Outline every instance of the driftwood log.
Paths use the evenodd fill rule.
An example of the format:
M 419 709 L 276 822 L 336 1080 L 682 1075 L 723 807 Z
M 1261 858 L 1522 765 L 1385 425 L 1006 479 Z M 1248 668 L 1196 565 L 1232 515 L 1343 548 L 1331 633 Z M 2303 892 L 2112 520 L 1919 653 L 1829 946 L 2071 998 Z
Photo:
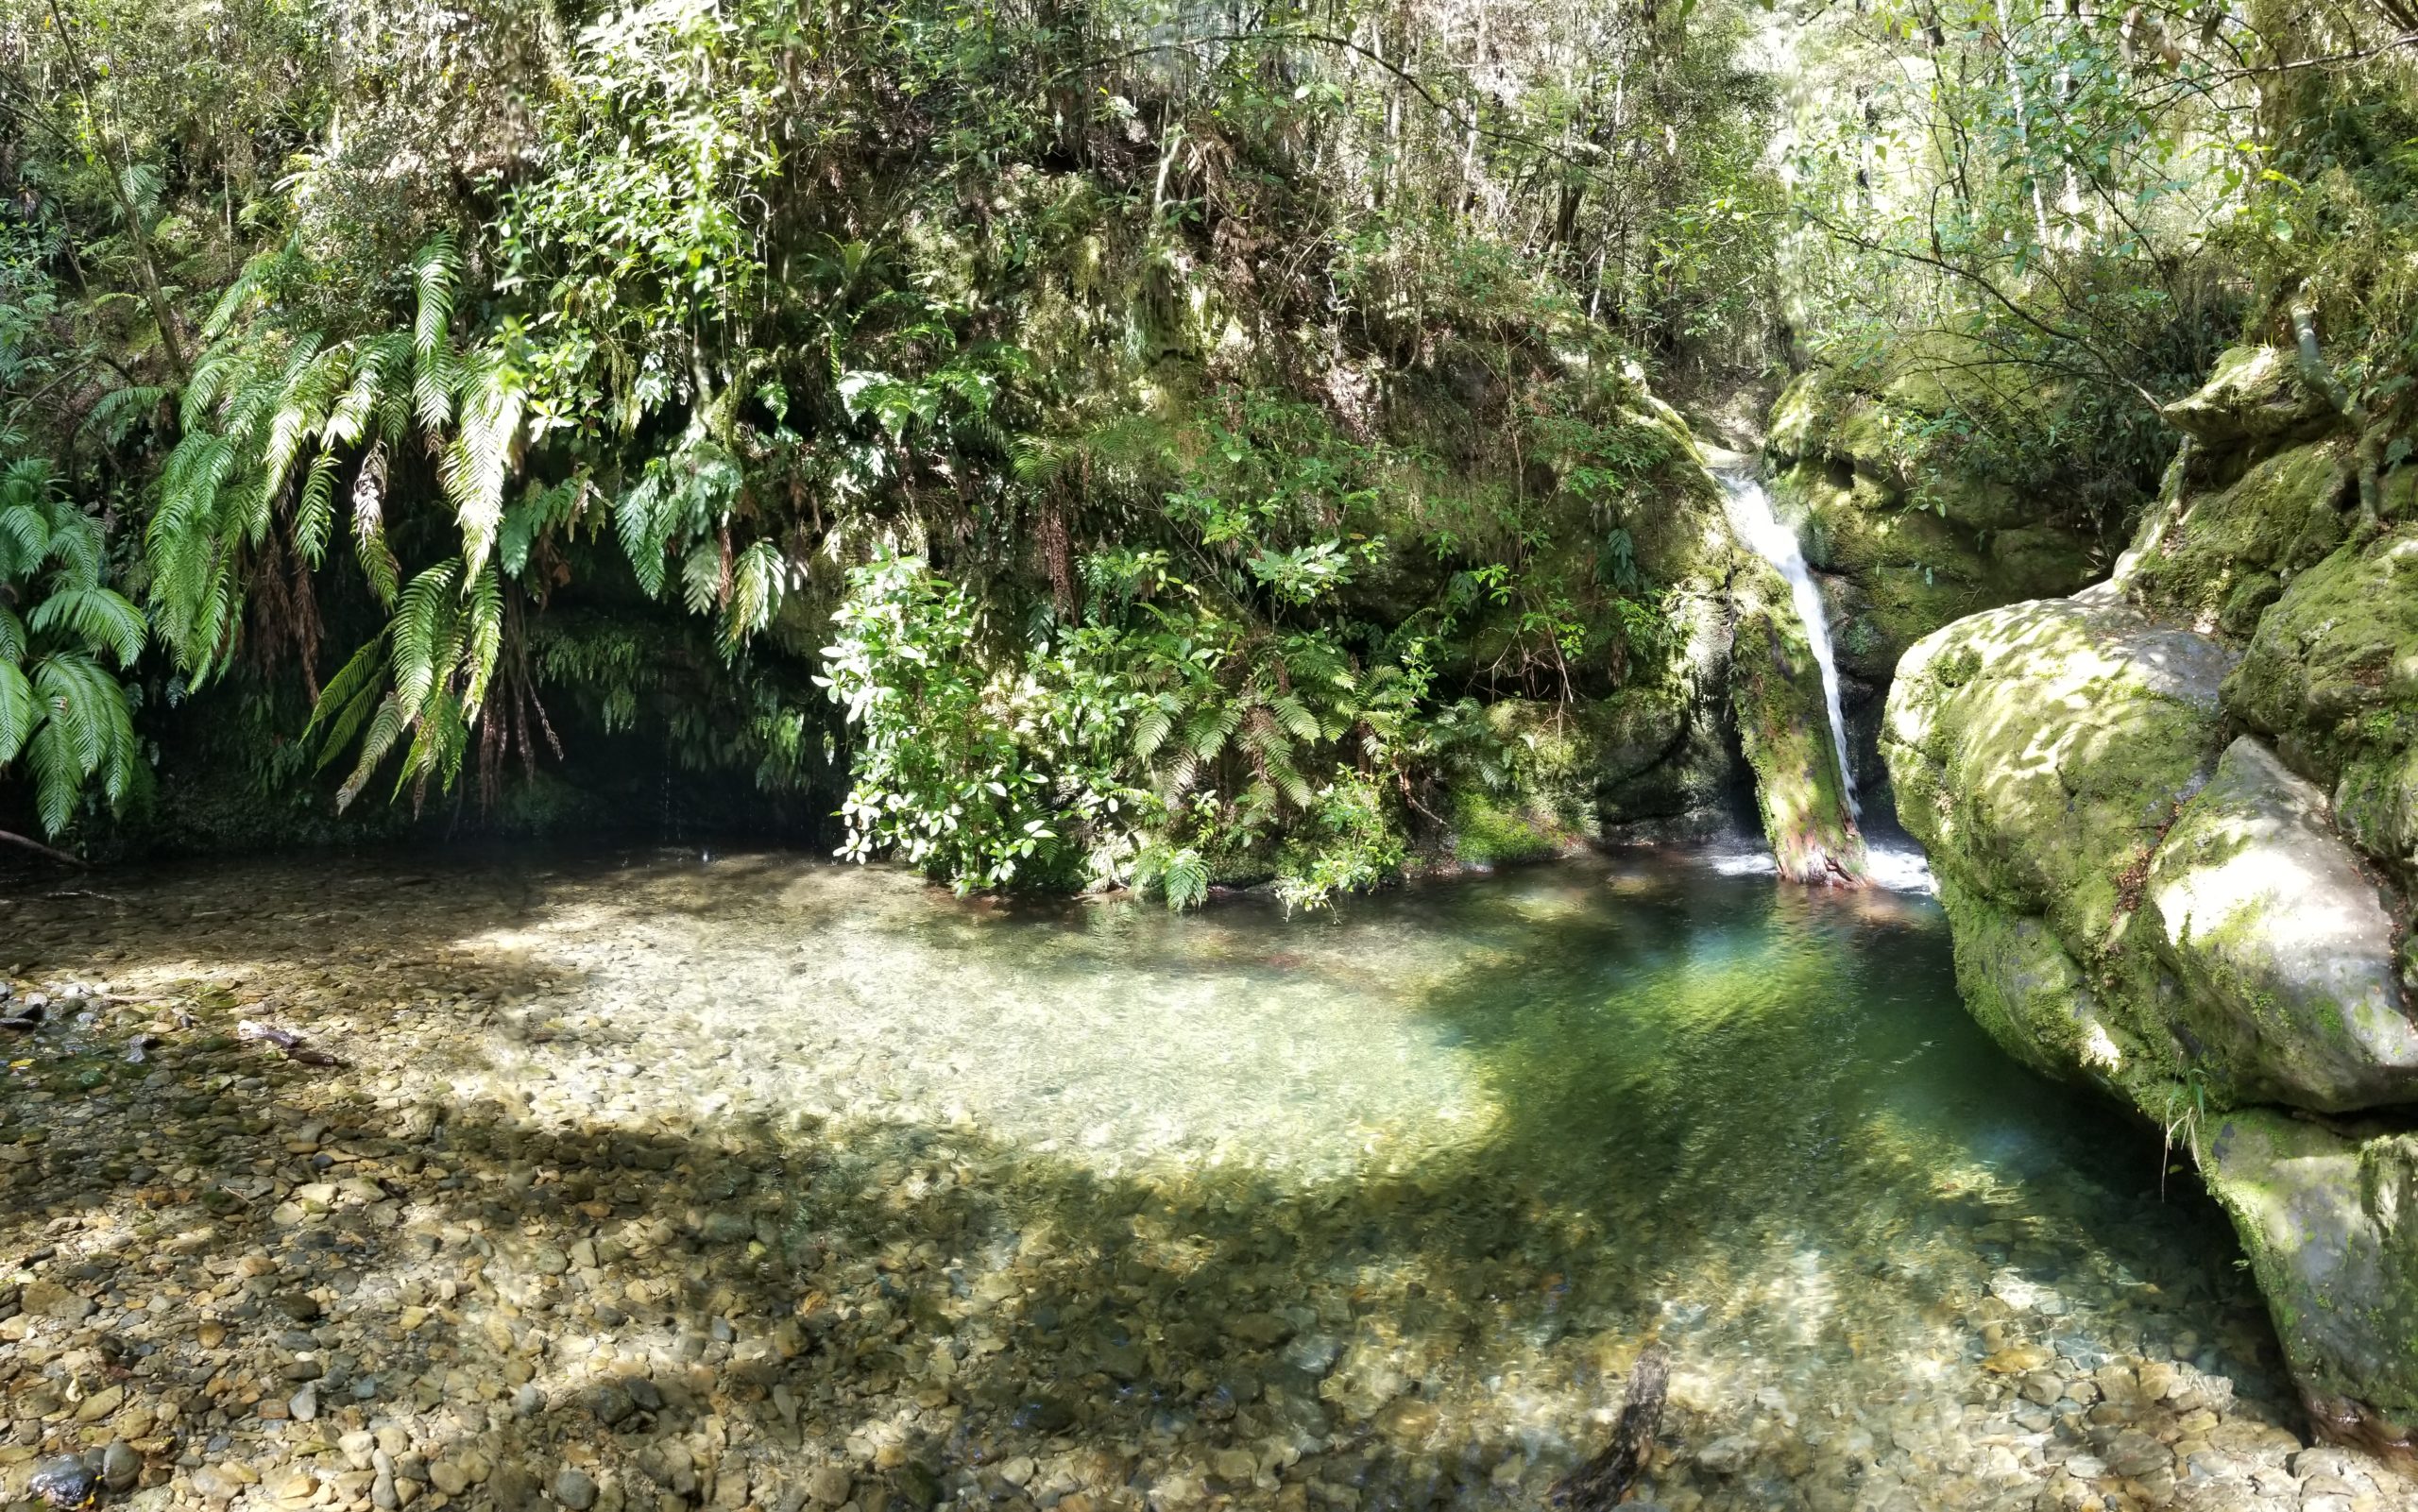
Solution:
M 1646 1466 L 1658 1436 L 1668 1388 L 1669 1351 L 1658 1341 L 1642 1351 L 1626 1383 L 1622 1408 L 1608 1445 L 1591 1460 L 1553 1487 L 1551 1504 L 1576 1512 L 1602 1512 L 1623 1502 Z

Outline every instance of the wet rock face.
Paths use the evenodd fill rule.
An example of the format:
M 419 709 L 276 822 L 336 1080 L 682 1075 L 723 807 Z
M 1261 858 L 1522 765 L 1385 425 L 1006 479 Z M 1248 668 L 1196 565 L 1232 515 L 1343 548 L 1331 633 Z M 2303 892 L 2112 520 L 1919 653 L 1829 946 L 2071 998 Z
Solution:
M 1908 441 L 1948 399 L 1934 376 L 1913 374 L 1879 392 L 1863 392 L 1831 370 L 1816 368 L 1793 382 L 1775 407 L 1767 448 L 1776 501 L 1804 536 L 1809 562 L 1824 575 L 1842 667 L 1849 676 L 1876 689 L 1886 685 L 1899 657 L 1916 639 L 1958 619 L 2012 602 L 2069 593 L 2089 581 L 2093 543 L 2081 532 L 2040 522 L 2038 503 L 1996 482 L 1951 472 L 1919 471 L 1907 461 Z
M 1779 573 L 1757 561 L 1740 570 L 1738 589 L 1739 616 L 1729 660 L 1731 702 L 1745 754 L 1753 771 L 1763 828 L 1782 877 L 1805 883 L 1860 882 L 1865 871 L 1865 847 L 1850 816 L 1845 781 L 1836 758 L 1819 668 Z
M 2188 1145 L 2234 1219 L 2316 1425 L 2332 1437 L 2409 1455 L 2418 1423 L 2418 1025 L 2412 1019 L 2407 940 L 2418 839 L 2418 780 L 2410 776 L 2418 680 L 2418 544 L 2406 525 L 2371 543 L 2346 539 L 2342 448 L 2285 353 L 2260 348 L 2228 353 L 2205 391 L 2169 413 L 2194 439 L 2114 579 L 2068 599 L 2018 604 L 1961 620 L 1917 643 L 1900 662 L 1882 742 L 1905 825 L 1929 847 L 1954 933 L 1960 985 L 1976 1018 L 2014 1053 L 2048 1072 L 2100 1083 Z

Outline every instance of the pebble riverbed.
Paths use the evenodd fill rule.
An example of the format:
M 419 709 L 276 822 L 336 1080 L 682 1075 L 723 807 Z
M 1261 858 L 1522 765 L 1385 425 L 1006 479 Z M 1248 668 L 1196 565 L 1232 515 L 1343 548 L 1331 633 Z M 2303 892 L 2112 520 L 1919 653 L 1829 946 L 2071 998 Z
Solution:
M 0 1504 L 21 1504 L 39 1468 L 83 1453 L 109 1504 L 133 1507 L 654 1512 L 1534 1507 L 1607 1436 L 1630 1363 L 1654 1339 L 1674 1360 L 1661 1452 L 1634 1505 L 1688 1508 L 2402 1508 L 2418 1493 L 2376 1462 L 2306 1442 L 2261 1310 L 2188 1172 L 2160 1198 L 2156 1137 L 1999 1061 L 1954 1007 L 1936 907 L 1922 899 L 1815 897 L 1665 858 L 1588 862 L 1409 891 L 1297 921 L 1243 899 L 1178 920 L 1127 902 L 1020 909 L 957 901 L 904 876 L 787 857 L 659 855 L 486 868 L 407 858 L 240 864 L 18 886 L 0 894 Z

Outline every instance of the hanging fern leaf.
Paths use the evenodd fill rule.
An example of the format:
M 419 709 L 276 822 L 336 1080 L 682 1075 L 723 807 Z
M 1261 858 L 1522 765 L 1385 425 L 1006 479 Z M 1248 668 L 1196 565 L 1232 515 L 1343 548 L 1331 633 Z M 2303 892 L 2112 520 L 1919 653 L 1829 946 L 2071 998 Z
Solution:
M 13 657 L 0 655 L 0 767 L 14 760 L 30 736 L 42 714 L 31 684 Z
M 107 588 L 67 588 L 48 596 L 26 620 L 26 626 L 37 635 L 65 627 L 88 643 L 111 649 L 122 666 L 130 667 L 139 656 L 147 634 L 141 611 L 124 597 Z
M 314 570 L 321 565 L 333 519 L 332 489 L 338 464 L 333 452 L 323 450 L 315 456 L 305 476 L 292 526 L 293 544 L 298 554 Z

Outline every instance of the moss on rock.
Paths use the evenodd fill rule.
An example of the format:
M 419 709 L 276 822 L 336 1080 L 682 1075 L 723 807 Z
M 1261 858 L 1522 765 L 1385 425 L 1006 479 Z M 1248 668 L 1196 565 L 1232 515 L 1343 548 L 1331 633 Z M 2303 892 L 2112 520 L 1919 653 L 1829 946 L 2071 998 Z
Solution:
M 2241 666 L 2223 688 L 2227 711 L 2270 739 L 2290 766 L 2330 791 L 2341 829 L 2365 852 L 2387 864 L 2405 886 L 2418 880 L 2418 534 L 2405 526 L 2359 551 L 2344 547 L 2296 578 L 2258 624 Z
M 2385 1443 L 2418 1426 L 2418 1372 L 2410 1359 L 2418 1333 L 2418 1136 L 2376 1130 L 2339 1130 L 2258 1108 L 2222 1113 L 2202 1131 L 2196 1143 L 2211 1189 L 2234 1219 L 2289 1362 L 2319 1427 L 2339 1437 Z
M 2154 857 L 2141 892 L 2146 939 L 2182 985 L 2170 1009 L 2175 1033 L 2194 1049 L 2194 1061 L 2226 1102 L 2269 1101 L 2335 1113 L 2418 1100 L 2418 1038 L 2399 984 L 2392 906 L 2326 822 L 2324 795 L 2246 735 L 2229 745 L 2206 788 L 2183 810 Z
M 1745 754 L 1755 773 L 1759 811 L 1781 875 L 1800 882 L 1860 881 L 1865 874 L 1864 842 L 1855 825 L 1831 733 L 1819 667 L 1779 572 L 1759 560 L 1744 565 L 1733 586 L 1738 613 L 1729 666 L 1732 706 Z
M 2127 876 L 2145 861 L 2182 800 L 2198 790 L 2215 762 L 2219 687 L 2232 657 L 2205 637 L 2156 626 L 2105 594 L 2009 605 L 1958 622 L 1924 639 L 1906 654 L 1891 694 L 1881 745 L 1896 784 L 1900 819 L 1943 870 L 1982 894 L 2041 915 L 2085 957 L 2103 947 L 2118 918 Z
M 2266 609 L 2283 594 L 2285 578 L 2320 561 L 2345 537 L 2344 507 L 2351 477 L 2348 447 L 2329 439 L 2291 448 L 2256 463 L 2230 486 L 2210 494 L 2183 494 L 2152 546 L 2137 558 L 2127 581 L 2127 593 L 2148 612 L 2236 638 L 2248 637 Z

